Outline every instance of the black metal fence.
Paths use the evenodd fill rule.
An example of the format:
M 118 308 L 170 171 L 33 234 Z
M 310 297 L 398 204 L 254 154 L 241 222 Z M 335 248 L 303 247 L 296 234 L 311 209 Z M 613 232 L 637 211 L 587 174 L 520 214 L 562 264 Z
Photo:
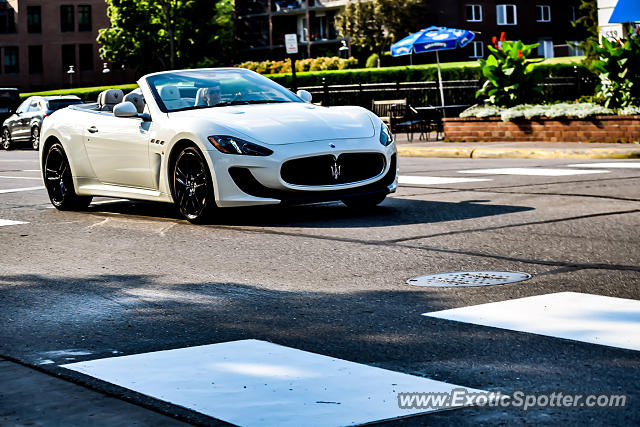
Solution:
M 323 84 L 319 86 L 299 87 L 313 94 L 313 102 L 320 103 L 325 106 L 338 105 L 357 105 L 366 108 L 371 108 L 373 100 L 407 99 L 408 103 L 415 106 L 426 105 L 441 105 L 438 81 L 410 82 L 380 83 L 337 85 L 328 85 L 323 77 Z M 558 101 L 574 100 L 584 95 L 589 95 L 593 94 L 595 83 L 592 79 L 579 75 L 573 77 L 560 77 L 548 78 L 542 85 L 542 91 L 541 98 L 547 102 L 551 100 Z M 478 102 L 475 96 L 476 91 L 481 88 L 482 82 L 477 80 L 456 80 L 452 81 L 443 81 L 445 104 L 465 104 L 470 105 Z

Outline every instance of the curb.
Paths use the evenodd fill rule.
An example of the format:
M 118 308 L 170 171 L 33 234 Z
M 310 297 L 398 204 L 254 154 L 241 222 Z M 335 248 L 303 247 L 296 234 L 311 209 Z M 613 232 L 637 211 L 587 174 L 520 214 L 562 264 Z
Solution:
M 635 159 L 640 158 L 640 148 L 618 148 L 614 149 L 604 148 L 582 149 L 555 149 L 483 148 L 476 148 L 412 147 L 398 146 L 397 149 L 399 157 L 419 157 L 442 158 L 511 158 L 534 159 Z

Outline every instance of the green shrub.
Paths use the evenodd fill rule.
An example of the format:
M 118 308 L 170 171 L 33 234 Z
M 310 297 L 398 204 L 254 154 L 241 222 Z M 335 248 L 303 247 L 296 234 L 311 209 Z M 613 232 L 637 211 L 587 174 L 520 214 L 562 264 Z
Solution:
M 368 68 L 375 68 L 379 67 L 380 59 L 378 54 L 374 53 L 370 55 L 366 61 L 365 67 Z
M 27 93 L 23 93 L 19 96 L 23 99 L 28 97 L 37 95 L 40 96 L 67 95 L 76 95 L 86 102 L 95 102 L 99 93 L 105 90 L 114 88 L 123 90 L 126 94 L 127 93 L 137 88 L 138 84 L 128 84 L 124 85 L 91 87 L 84 88 L 62 89 L 38 92 Z
M 606 107 L 612 108 L 629 106 L 640 99 L 640 27 L 635 32 L 631 30 L 627 39 L 613 42 L 605 38 L 601 40 L 601 46 L 596 42 L 592 42 L 594 50 L 599 59 L 592 62 L 592 68 L 599 73 L 600 83 L 596 89 L 596 99 Z
M 482 72 L 486 80 L 482 88 L 476 92 L 476 97 L 487 97 L 489 104 L 499 106 L 512 106 L 527 100 L 535 99 L 540 94 L 542 89 L 539 84 L 544 80 L 544 76 L 540 69 L 535 69 L 535 63 L 541 60 L 527 60 L 533 49 L 538 47 L 538 43 L 526 45 L 520 41 L 506 41 L 502 32 L 499 45 L 493 37 L 494 46 L 487 46 L 491 53 L 486 60 L 479 59 L 482 68 Z
M 356 68 L 358 64 L 358 60 L 354 58 L 345 59 L 337 57 L 321 57 L 317 58 L 309 58 L 296 61 L 296 72 L 339 70 Z M 291 72 L 291 62 L 289 58 L 283 61 L 274 61 L 268 60 L 260 62 L 255 62 L 249 61 L 239 64 L 238 67 L 248 69 L 263 74 L 279 74 Z
M 619 114 L 620 112 L 592 103 L 558 103 L 549 105 L 539 105 L 523 104 L 507 108 L 499 108 L 491 105 L 483 106 L 475 106 L 468 109 L 461 113 L 459 117 L 495 117 L 500 116 L 504 122 L 512 121 L 518 119 L 533 119 L 541 117 L 556 118 L 562 117 L 573 118 L 584 118 L 597 115 L 608 115 Z M 636 110 L 628 109 L 627 114 L 636 114 L 632 111 L 640 111 L 640 109 Z

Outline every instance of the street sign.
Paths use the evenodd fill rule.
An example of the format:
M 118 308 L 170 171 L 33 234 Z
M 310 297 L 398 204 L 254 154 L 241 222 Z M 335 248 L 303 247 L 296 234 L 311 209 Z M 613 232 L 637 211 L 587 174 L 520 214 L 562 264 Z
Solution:
M 298 47 L 297 34 L 285 34 L 285 39 L 286 53 L 289 54 L 297 54 L 298 52 Z

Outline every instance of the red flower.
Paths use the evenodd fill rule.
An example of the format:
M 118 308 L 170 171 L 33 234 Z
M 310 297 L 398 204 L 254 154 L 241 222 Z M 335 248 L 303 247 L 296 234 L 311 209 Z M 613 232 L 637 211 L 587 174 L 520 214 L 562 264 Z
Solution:
M 521 50 L 518 50 L 518 58 L 522 58 L 523 56 L 523 54 Z
M 495 48 L 496 46 L 497 48 L 497 37 L 495 36 L 492 37 L 492 42 Z
M 506 41 L 505 32 L 502 32 L 500 38 L 501 43 L 502 41 Z

